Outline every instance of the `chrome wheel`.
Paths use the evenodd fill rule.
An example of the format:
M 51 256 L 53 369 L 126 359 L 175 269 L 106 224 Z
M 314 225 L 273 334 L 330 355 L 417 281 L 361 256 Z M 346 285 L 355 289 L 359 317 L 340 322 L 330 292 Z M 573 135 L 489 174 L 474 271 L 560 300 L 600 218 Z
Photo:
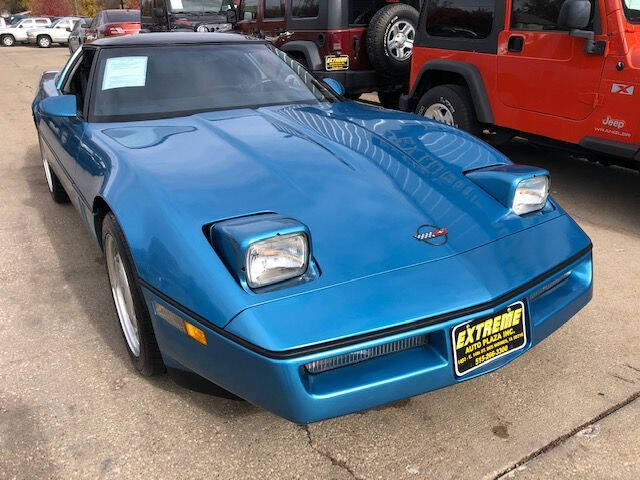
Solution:
M 38 41 L 39 46 L 43 48 L 48 48 L 51 44 L 51 42 L 49 38 L 45 36 L 39 38 Z
M 110 233 L 105 236 L 105 251 L 108 273 L 113 297 L 120 323 L 129 348 L 135 357 L 139 357 L 140 353 L 140 341 L 137 318 L 135 312 L 131 290 L 125 268 L 114 238 Z
M 43 165 L 47 182 L 48 187 L 51 193 L 52 191 L 53 193 L 53 182 L 52 175 L 49 164 L 47 159 L 43 157 L 42 162 L 43 160 Z
M 445 105 L 441 103 L 436 103 L 431 105 L 425 110 L 424 115 L 425 117 L 450 126 L 455 126 L 453 114 L 449 108 Z
M 11 35 L 7 35 L 2 38 L 2 43 L 6 46 L 12 46 L 14 43 L 14 39 Z
M 404 20 L 398 20 L 390 26 L 387 32 L 386 39 L 386 48 L 389 55 L 398 61 L 406 61 L 411 55 L 415 37 L 415 30 L 412 24 Z

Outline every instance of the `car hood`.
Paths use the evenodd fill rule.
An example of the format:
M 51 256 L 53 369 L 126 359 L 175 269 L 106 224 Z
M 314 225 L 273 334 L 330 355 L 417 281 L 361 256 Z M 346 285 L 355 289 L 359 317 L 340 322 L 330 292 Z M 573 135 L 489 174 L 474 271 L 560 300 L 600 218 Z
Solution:
M 300 220 L 310 228 L 314 256 L 322 273 L 319 279 L 296 287 L 258 295 L 250 294 L 249 304 L 350 281 L 456 255 L 550 219 L 560 212 L 524 218 L 514 215 L 463 175 L 463 171 L 509 162 L 503 155 L 463 132 L 407 114 L 342 102 L 330 105 L 302 105 L 209 113 L 169 120 L 92 126 L 119 162 L 119 175 L 136 176 L 137 196 L 145 194 L 145 202 L 154 202 L 154 216 L 161 222 L 172 222 L 173 241 L 164 233 L 153 236 L 167 239 L 160 256 L 172 251 L 176 242 L 188 241 L 196 245 L 205 240 L 202 226 L 225 219 L 263 212 L 273 212 Z M 167 273 L 153 258 L 161 252 L 148 252 L 149 245 L 135 256 L 142 277 L 165 291 L 172 288 Z M 447 243 L 438 247 L 413 238 L 423 224 L 427 230 L 445 226 L 449 231 Z M 214 256 L 209 245 L 204 255 Z

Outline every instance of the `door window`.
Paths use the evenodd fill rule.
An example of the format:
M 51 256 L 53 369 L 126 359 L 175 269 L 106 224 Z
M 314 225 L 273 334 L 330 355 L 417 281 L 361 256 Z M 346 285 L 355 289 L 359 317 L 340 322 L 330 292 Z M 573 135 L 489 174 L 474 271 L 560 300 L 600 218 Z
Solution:
M 319 7 L 320 3 L 319 0 L 292 0 L 291 3 L 292 13 L 292 17 L 297 18 L 309 18 L 318 17 L 319 13 Z
M 487 38 L 492 31 L 495 1 L 491 0 L 428 0 L 426 26 L 427 33 L 432 36 L 452 38 L 479 39 Z
M 81 58 L 76 62 L 66 81 L 62 91 L 65 94 L 75 95 L 77 102 L 77 110 L 82 113 L 87 92 L 88 82 L 90 72 L 95 51 L 93 50 L 88 50 L 83 53 Z
M 264 17 L 269 19 L 274 18 L 283 18 L 285 11 L 284 0 L 265 0 L 265 4 Z
M 513 0 L 512 4 L 511 21 L 511 28 L 514 30 L 537 31 L 554 30 L 567 30 L 558 26 L 557 22 L 561 7 L 564 0 L 538 0 L 534 1 L 528 0 Z M 593 27 L 592 23 L 595 9 L 592 1 L 591 21 L 587 29 L 591 31 Z
M 241 3 L 241 8 L 240 8 L 243 13 L 243 20 L 251 21 L 257 19 L 258 0 L 243 0 Z
M 36 25 L 49 25 L 50 23 L 50 22 L 44 19 L 37 19 L 36 21 L 35 19 Z

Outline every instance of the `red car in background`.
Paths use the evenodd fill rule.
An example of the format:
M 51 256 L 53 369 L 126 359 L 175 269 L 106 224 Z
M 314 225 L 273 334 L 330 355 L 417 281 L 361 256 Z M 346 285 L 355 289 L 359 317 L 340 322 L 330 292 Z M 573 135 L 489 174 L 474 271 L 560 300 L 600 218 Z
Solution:
M 90 43 L 101 38 L 140 33 L 140 10 L 134 10 L 111 9 L 98 12 L 87 29 L 84 39 L 84 43 Z

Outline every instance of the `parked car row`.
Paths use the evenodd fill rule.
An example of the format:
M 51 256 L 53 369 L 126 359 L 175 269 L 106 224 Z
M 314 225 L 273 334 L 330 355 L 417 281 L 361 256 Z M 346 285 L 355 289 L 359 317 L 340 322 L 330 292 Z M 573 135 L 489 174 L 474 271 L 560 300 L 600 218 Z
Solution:
M 25 18 L 18 21 L 14 24 L 0 29 L 0 43 L 4 46 L 9 47 L 19 43 L 25 43 L 35 44 L 42 48 L 48 48 L 53 44 L 68 45 L 72 54 L 82 43 L 90 43 L 96 39 L 138 33 L 140 29 L 140 10 L 128 10 L 112 9 L 98 12 L 93 19 L 82 17 L 63 17 L 52 20 L 46 17 Z

